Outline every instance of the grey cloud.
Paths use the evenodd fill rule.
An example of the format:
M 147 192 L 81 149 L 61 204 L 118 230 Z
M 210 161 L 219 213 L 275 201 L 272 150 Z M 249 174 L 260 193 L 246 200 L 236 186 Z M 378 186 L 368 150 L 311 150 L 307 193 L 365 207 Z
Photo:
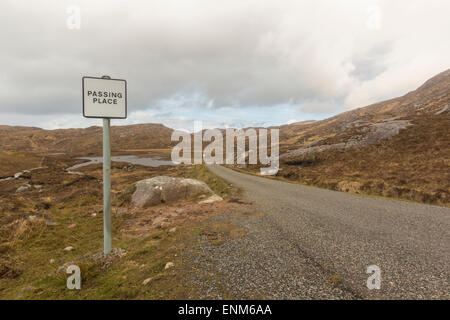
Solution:
M 0 52 L 0 113 L 14 112 L 25 114 L 79 114 L 81 106 L 81 75 L 101 76 L 106 73 L 114 77 L 127 79 L 130 110 L 162 109 L 173 100 L 185 99 L 184 108 L 201 105 L 209 108 L 257 106 L 271 106 L 295 101 L 291 107 L 314 113 L 330 112 L 338 104 L 370 103 L 372 99 L 386 95 L 381 76 L 389 76 L 396 81 L 405 80 L 405 88 L 412 81 L 422 81 L 425 71 L 419 72 L 416 79 L 402 79 L 402 67 L 411 68 L 431 55 L 435 58 L 426 66 L 429 76 L 438 72 L 448 60 L 449 50 L 440 52 L 438 59 L 432 45 L 422 49 L 420 59 L 413 60 L 410 51 L 419 48 L 420 37 L 412 40 L 406 36 L 418 28 L 433 32 L 438 28 L 442 39 L 448 38 L 450 32 L 442 18 L 450 7 L 447 1 L 435 1 L 434 16 L 421 17 L 421 3 L 414 1 L 418 8 L 403 19 L 400 5 L 391 5 L 389 1 L 380 1 L 384 19 L 382 29 L 377 32 L 365 29 L 367 9 L 373 1 L 349 0 L 344 7 L 331 0 L 314 1 L 267 1 L 263 3 L 258 0 L 217 2 L 208 0 L 184 1 L 104 1 L 76 1 L 44 0 L 37 2 L 18 0 L 3 0 L 0 5 L 0 25 L 2 45 Z M 66 23 L 68 5 L 79 5 L 81 9 L 81 30 L 67 30 Z M 411 23 L 416 16 L 423 20 L 421 24 Z M 311 101 L 320 101 L 319 105 L 307 105 Z M 402 28 L 392 29 L 393 22 Z
M 339 110 L 339 105 L 341 104 L 330 102 L 332 101 L 312 101 L 310 102 L 306 102 L 303 106 L 299 107 L 301 112 L 316 113 L 329 114 L 335 112 Z
M 383 72 L 387 70 L 387 65 L 386 57 L 388 57 L 389 53 L 392 49 L 392 45 L 389 43 L 382 43 L 362 54 L 353 58 L 351 62 L 355 68 L 349 75 L 356 77 L 359 81 L 366 81 L 371 80 L 375 78 Z

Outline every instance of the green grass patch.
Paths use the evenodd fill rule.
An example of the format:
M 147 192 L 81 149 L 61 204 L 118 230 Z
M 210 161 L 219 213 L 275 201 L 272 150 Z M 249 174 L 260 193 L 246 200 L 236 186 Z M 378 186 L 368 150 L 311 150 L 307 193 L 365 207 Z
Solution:
M 206 165 L 196 165 L 192 166 L 186 167 L 186 171 L 185 176 L 188 178 L 196 179 L 204 182 L 217 194 L 223 198 L 230 198 L 241 194 L 242 190 L 230 184 L 230 183 L 214 174 L 208 169 Z
M 103 260 L 96 260 L 92 257 L 103 250 L 103 222 L 101 213 L 95 217 L 86 214 L 87 207 L 81 208 L 72 208 L 52 209 L 51 216 L 56 225 L 32 228 L 21 238 L 12 240 L 2 245 L 2 252 L 13 252 L 21 271 L 19 276 L 10 278 L 6 277 L 0 278 L 0 299 L 183 299 L 191 296 L 192 289 L 187 282 L 189 271 L 182 257 L 186 249 L 194 245 L 199 233 L 198 225 L 179 226 L 174 234 L 164 230 L 159 230 L 136 238 L 123 237 L 120 230 L 125 221 L 124 217 L 113 217 L 113 247 L 126 250 L 126 256 L 114 258 L 111 264 L 105 267 Z M 57 272 L 58 268 L 67 262 L 72 262 L 80 267 L 82 275 L 82 290 L 68 290 L 66 284 L 68 275 L 63 272 Z M 165 270 L 166 262 L 173 262 L 175 267 Z M 63 251 L 66 246 L 74 246 L 74 251 Z M 144 285 L 143 281 L 151 277 L 151 281 Z M 69 228 L 70 223 L 77 226 Z

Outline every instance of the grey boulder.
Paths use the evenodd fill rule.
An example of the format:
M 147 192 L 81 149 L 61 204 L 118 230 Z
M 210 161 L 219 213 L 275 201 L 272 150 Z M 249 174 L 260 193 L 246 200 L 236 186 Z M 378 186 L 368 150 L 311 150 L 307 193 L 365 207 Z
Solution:
M 203 182 L 197 180 L 164 176 L 158 176 L 153 178 L 143 180 L 136 182 L 136 189 L 132 197 L 132 205 L 136 207 L 147 207 L 157 205 L 157 204 L 175 202 L 181 200 L 194 199 L 203 195 L 214 195 L 213 191 Z

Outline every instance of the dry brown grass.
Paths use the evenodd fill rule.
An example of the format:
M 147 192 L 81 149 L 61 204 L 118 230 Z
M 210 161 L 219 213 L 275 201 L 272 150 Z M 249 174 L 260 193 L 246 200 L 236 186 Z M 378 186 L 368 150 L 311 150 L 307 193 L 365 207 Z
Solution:
M 411 119 L 414 125 L 401 131 L 399 135 L 387 140 L 360 148 L 341 150 L 328 151 L 304 157 L 291 159 L 281 164 L 281 169 L 278 176 L 306 184 L 347 192 L 376 195 L 411 200 L 425 203 L 446 205 L 450 204 L 450 136 L 447 131 L 450 126 L 450 116 L 446 115 L 435 116 L 429 115 L 415 117 Z
M 206 229 L 201 232 L 201 236 L 205 237 L 211 244 L 215 245 L 219 245 L 230 239 L 242 238 L 246 235 L 245 231 L 239 228 L 238 224 L 231 222 L 216 222 L 209 225 Z
M 0 247 L 0 279 L 12 279 L 16 278 L 22 274 L 22 265 L 20 261 L 14 256 L 13 252 L 14 250 L 7 244 L 2 244 Z
M 12 176 L 16 173 L 28 169 L 37 167 L 41 164 L 42 157 L 36 154 L 30 153 L 18 152 L 8 151 L 0 152 L 0 178 L 5 177 Z
M 112 219 L 113 247 L 125 250 L 126 255 L 110 260 L 92 259 L 101 252 L 103 239 L 101 164 L 81 168 L 85 175 L 68 174 L 65 169 L 77 161 L 66 155 L 55 155 L 46 157 L 43 168 L 32 172 L 24 178 L 1 182 L 0 195 L 0 299 L 186 299 L 192 296 L 190 291 L 194 290 L 186 280 L 191 270 L 183 254 L 197 244 L 201 232 L 209 217 L 241 205 L 224 201 L 212 204 L 178 203 L 172 206 L 164 205 L 147 209 L 131 208 L 130 201 L 134 182 L 159 175 L 190 176 L 194 175 L 210 184 L 214 190 L 237 194 L 220 179 L 213 180 L 211 173 L 204 167 L 195 168 L 182 166 L 153 168 L 117 163 L 113 163 L 112 174 Z M 73 263 L 79 265 L 82 272 L 82 290 L 75 292 L 66 288 L 66 273 L 57 271 L 61 266 Z M 15 193 L 16 187 L 24 183 L 34 186 L 39 184 L 42 188 L 33 188 L 21 193 Z M 165 269 L 166 262 L 174 262 L 174 268 Z M 153 224 L 156 217 L 165 217 L 164 221 Z M 153 279 L 143 286 L 143 280 Z M 63 250 L 70 245 L 74 250 Z M 235 231 L 231 231 L 231 237 L 236 237 Z
M 102 128 L 95 126 L 87 128 L 47 130 L 32 127 L 0 126 L 0 151 L 47 152 L 45 153 L 58 152 L 64 152 L 83 155 L 97 155 L 101 154 L 102 146 Z M 135 124 L 137 125 L 119 126 L 113 126 L 111 130 L 112 148 L 113 153 L 122 150 L 138 150 L 165 149 L 174 145 L 170 138 L 173 130 L 161 124 Z
M 31 218 L 25 219 L 19 219 L 15 221 L 10 224 L 3 226 L 1 226 L 1 238 L 11 241 L 23 240 L 27 240 L 30 236 L 35 236 L 45 231 L 46 227 L 46 221 L 42 218 L 36 218 L 29 219 Z

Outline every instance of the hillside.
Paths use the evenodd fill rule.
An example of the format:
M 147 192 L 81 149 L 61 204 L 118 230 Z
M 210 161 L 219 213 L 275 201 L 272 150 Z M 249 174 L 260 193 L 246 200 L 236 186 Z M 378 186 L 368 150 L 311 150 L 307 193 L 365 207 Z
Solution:
M 450 69 L 430 79 L 417 89 L 403 96 L 346 112 L 322 121 L 296 123 L 279 127 L 280 131 L 280 167 L 278 177 L 298 182 L 346 192 L 379 195 L 428 203 L 449 205 L 450 198 Z M 253 166 L 250 170 L 257 168 Z
M 100 154 L 102 149 L 102 128 L 95 126 L 89 128 L 46 130 L 33 127 L 5 126 L 0 126 L 0 151 L 13 151 L 54 152 L 65 152 L 73 154 L 81 154 L 85 155 Z M 136 124 L 138 125 L 118 126 L 113 126 L 111 130 L 112 140 L 112 151 L 121 151 L 162 148 L 163 149 L 171 146 L 170 138 L 173 130 L 161 124 Z
M 450 113 L 450 69 L 439 74 L 427 81 L 417 89 L 401 97 L 381 102 L 361 108 L 355 109 L 321 121 L 296 123 L 280 127 L 281 150 L 288 151 L 309 147 L 342 143 L 359 143 L 370 135 L 369 144 L 383 139 L 383 133 L 393 130 L 397 135 L 397 128 L 401 129 L 407 127 L 412 119 L 418 120 L 436 115 L 440 117 L 434 117 L 434 121 L 444 121 Z M 387 134 L 387 138 L 391 137 Z

